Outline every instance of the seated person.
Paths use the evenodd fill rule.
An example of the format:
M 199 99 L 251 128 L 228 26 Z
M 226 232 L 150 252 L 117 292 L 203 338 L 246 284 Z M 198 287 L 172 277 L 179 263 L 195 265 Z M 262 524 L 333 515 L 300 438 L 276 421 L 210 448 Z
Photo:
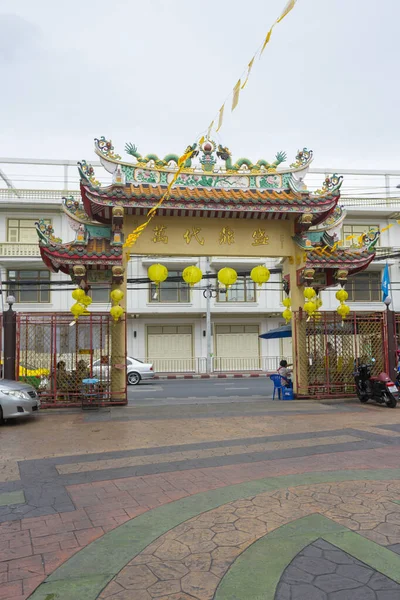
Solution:
M 291 375 L 291 371 L 288 368 L 288 364 L 286 360 L 281 360 L 280 362 L 280 366 L 278 369 L 278 373 L 281 377 L 281 384 L 284 386 L 288 387 L 292 387 Z

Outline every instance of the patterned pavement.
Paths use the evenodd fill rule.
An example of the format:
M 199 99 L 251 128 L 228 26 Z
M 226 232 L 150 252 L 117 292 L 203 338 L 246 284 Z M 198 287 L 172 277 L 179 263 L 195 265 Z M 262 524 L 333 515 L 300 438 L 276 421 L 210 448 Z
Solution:
M 0 468 L 0 600 L 90 600 L 110 598 L 114 600 L 269 600 L 348 600 L 400 600 L 400 412 L 354 403 L 319 404 L 310 402 L 237 403 L 236 405 L 122 409 L 107 413 L 42 414 L 36 421 L 7 425 L 1 429 L 2 449 Z

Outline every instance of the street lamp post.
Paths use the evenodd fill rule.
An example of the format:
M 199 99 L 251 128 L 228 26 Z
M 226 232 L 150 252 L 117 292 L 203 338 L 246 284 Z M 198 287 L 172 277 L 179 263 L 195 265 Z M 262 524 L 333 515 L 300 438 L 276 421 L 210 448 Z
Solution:
M 4 343 L 4 365 L 3 378 L 10 380 L 16 380 L 16 312 L 11 308 L 15 302 L 15 296 L 9 295 L 6 300 L 9 306 L 8 310 L 3 312 Z

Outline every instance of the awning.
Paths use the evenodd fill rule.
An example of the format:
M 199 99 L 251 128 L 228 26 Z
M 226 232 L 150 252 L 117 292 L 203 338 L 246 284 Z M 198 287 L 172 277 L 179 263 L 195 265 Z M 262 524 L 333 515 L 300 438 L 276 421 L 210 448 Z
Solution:
M 272 339 L 287 338 L 292 337 L 292 329 L 291 325 L 288 325 L 284 326 L 273 329 L 266 333 L 259 335 L 260 338 L 265 339 Z

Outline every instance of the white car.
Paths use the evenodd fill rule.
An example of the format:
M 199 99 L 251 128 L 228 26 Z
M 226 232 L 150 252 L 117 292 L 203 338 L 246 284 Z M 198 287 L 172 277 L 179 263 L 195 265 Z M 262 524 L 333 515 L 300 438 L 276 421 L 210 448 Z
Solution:
M 40 401 L 36 389 L 31 385 L 17 381 L 7 380 L 0 380 L 0 423 L 4 420 L 14 418 L 30 416 L 38 412 L 40 405 Z
M 154 377 L 153 365 L 149 363 L 144 363 L 137 359 L 130 357 L 126 357 L 127 377 L 127 383 L 130 385 L 137 385 L 142 380 L 150 379 Z M 101 380 L 108 380 L 109 376 L 108 371 L 109 365 L 99 360 L 98 360 L 93 363 L 93 376 Z

